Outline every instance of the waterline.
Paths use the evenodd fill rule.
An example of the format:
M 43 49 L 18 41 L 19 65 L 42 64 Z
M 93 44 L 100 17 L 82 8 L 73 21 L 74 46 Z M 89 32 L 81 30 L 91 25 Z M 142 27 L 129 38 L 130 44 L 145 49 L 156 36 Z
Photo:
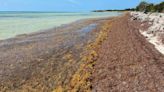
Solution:
M 63 24 L 67 24 L 75 21 L 81 19 L 94 18 L 107 17 L 116 16 L 120 14 L 121 13 L 115 12 L 110 12 L 98 13 L 94 12 L 78 13 L 58 13 L 36 12 L 0 12 L 0 40 L 5 39 L 13 37 L 17 35 L 24 34 L 26 34 L 43 30 L 59 26 Z

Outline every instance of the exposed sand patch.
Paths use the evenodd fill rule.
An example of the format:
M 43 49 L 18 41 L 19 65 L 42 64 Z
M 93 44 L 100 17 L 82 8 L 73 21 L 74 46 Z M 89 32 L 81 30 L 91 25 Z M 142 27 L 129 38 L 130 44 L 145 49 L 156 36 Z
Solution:
M 151 13 L 145 14 L 141 12 L 131 12 L 132 17 L 132 21 L 134 19 L 140 20 L 141 22 L 148 21 L 151 26 L 147 29 L 145 30 L 140 30 L 141 34 L 145 36 L 150 43 L 154 44 L 156 49 L 163 54 L 164 54 L 164 41 L 163 43 L 164 37 L 164 13 Z

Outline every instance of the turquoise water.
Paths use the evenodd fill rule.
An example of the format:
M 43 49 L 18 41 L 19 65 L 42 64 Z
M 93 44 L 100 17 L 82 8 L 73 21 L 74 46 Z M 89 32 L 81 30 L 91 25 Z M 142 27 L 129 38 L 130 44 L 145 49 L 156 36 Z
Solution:
M 0 12 L 0 39 L 5 39 L 13 37 L 17 35 L 24 34 L 26 34 L 39 31 L 46 29 L 47 29 L 59 26 L 63 24 L 65 24 L 73 22 L 80 19 L 95 18 L 105 17 L 116 16 L 120 14 L 121 13 L 115 12 L 108 12 L 100 13 L 92 12 L 74 13 L 66 13 L 48 12 Z

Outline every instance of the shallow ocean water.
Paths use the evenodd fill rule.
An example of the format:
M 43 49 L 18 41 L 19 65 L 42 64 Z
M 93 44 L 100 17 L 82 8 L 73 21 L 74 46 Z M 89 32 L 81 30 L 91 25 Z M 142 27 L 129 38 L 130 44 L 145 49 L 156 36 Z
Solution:
M 67 24 L 73 22 L 77 20 L 83 19 L 94 18 L 109 17 L 116 16 L 122 13 L 118 12 L 102 12 L 104 13 L 92 12 L 73 13 L 55 12 L 0 12 L 0 40 L 10 38 L 15 36 L 18 35 L 22 34 L 26 34 L 43 30 L 59 26 L 65 24 Z

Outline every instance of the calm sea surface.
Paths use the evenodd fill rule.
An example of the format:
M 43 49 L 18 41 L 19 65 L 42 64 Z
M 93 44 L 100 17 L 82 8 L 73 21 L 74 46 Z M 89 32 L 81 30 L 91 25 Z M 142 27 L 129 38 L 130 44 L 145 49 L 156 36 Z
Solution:
M 17 35 L 24 34 L 26 34 L 39 31 L 42 30 L 51 28 L 59 26 L 63 24 L 65 24 L 73 22 L 77 20 L 91 18 L 95 18 L 108 17 L 120 15 L 122 13 L 114 12 L 106 12 L 102 13 L 91 12 L 73 13 L 67 13 L 61 12 L 63 13 L 53 12 L 0 12 L 0 40 L 5 39 L 13 37 Z

